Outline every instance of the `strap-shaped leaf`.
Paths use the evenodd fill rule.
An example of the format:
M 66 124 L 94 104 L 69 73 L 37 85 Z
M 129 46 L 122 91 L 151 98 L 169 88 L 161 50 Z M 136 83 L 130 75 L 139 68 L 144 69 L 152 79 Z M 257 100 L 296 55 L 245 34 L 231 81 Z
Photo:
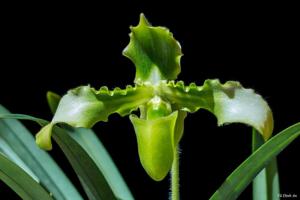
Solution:
M 132 200 L 134 199 L 129 189 L 119 171 L 106 149 L 95 133 L 92 129 L 80 128 L 73 128 L 69 126 L 64 126 L 65 130 L 69 135 L 73 139 L 85 150 L 101 171 L 106 180 L 116 196 L 120 199 Z M 61 98 L 58 94 L 52 92 L 48 92 L 47 97 L 48 103 L 51 110 L 54 114 Z
M 180 59 L 182 55 L 180 46 L 168 29 L 164 27 L 153 27 L 147 20 L 143 14 L 141 14 L 139 24 L 135 27 L 130 27 L 131 31 L 130 36 L 130 42 L 126 48 L 124 49 L 123 54 L 131 60 L 135 64 L 136 68 L 136 73 L 135 82 L 144 82 L 148 81 L 152 83 L 156 83 L 160 80 L 174 80 L 180 72 Z
M 270 162 L 283 150 L 293 141 L 300 136 L 300 121 L 282 131 L 271 138 L 255 151 L 228 176 L 224 182 L 216 192 L 210 198 L 210 200 L 218 200 L 222 199 L 231 200 L 235 200 L 239 195 L 264 167 Z
M 253 192 L 253 200 L 279 200 L 280 198 L 278 194 L 280 194 L 279 175 L 277 167 L 277 160 L 275 156 L 264 169 L 257 175 L 253 181 L 252 194 Z M 253 128 L 252 135 L 252 152 L 254 152 L 265 143 L 265 142 L 262 136 L 254 129 Z
M 90 199 L 122 199 L 127 195 L 128 199 L 133 199 L 130 194 L 125 191 L 120 191 L 120 188 L 116 188 L 117 183 L 111 183 L 112 180 L 107 171 L 107 167 L 102 166 L 110 163 L 103 164 L 99 164 L 95 157 L 91 152 L 91 149 L 87 150 L 87 148 L 91 148 L 95 147 L 95 144 L 86 144 L 85 145 L 83 141 L 79 142 L 79 137 L 84 133 L 79 133 L 81 134 L 76 136 L 73 134 L 80 134 L 76 131 L 84 131 L 82 130 L 78 130 L 67 126 L 63 126 L 63 128 L 58 127 L 48 123 L 45 127 L 50 126 L 53 131 L 53 137 L 54 139 L 63 151 L 79 178 L 81 183 L 89 198 Z M 39 123 L 48 121 L 27 115 L 13 114 L 8 114 L 2 115 L 1 113 L 0 118 L 30 120 Z M 1 175 L 1 164 L 0 166 L 0 178 L 2 178 Z M 103 157 L 102 156 L 102 161 L 108 158 Z M 90 134 L 86 130 L 84 134 Z M 102 152 L 101 155 L 105 155 L 105 152 Z M 113 167 L 111 171 L 115 171 Z M 49 128 L 48 131 L 52 132 Z M 38 199 L 44 199 L 42 198 L 35 198 Z M 48 129 L 44 129 L 45 132 Z
M 161 95 L 168 99 L 172 103 L 176 104 L 184 110 L 191 112 L 194 112 L 201 108 L 206 109 L 213 113 L 217 118 L 219 125 L 236 122 L 250 125 L 260 132 L 266 141 L 271 136 L 273 128 L 273 119 L 271 110 L 265 100 L 251 89 L 245 89 L 239 82 L 229 81 L 222 85 L 218 80 L 206 80 L 203 86 L 197 86 L 193 83 L 186 87 L 183 82 L 170 82 L 167 84 L 161 84 Z
M 0 137 L 0 153 L 3 153 L 6 157 L 12 161 L 21 168 L 37 182 L 40 183 L 40 180 L 34 172 L 30 168 L 22 159 L 20 155 L 16 154 L 18 153 L 14 151 L 14 150 L 5 140 Z M 0 124 L 0 134 L 3 130 Z
M 49 192 L 47 191 L 37 182 L 20 167 L 13 162 L 4 155 L 5 154 L 0 153 L 0 180 L 4 181 L 7 185 L 13 189 L 22 199 L 29 200 L 34 200 L 38 199 L 49 200 L 53 199 Z
M 68 132 L 70 137 L 76 141 L 87 153 L 95 163 L 100 171 L 103 175 L 106 178 L 101 181 L 106 181 L 113 192 L 119 199 L 130 200 L 134 199 L 130 191 L 118 169 L 104 146 L 94 132 L 90 129 L 80 128 L 64 127 L 67 132 Z
M 0 149 L 10 160 L 14 162 L 20 167 L 24 170 L 36 180 L 37 180 L 58 200 L 81 200 L 82 198 L 74 186 L 55 162 L 46 152 L 37 147 L 34 138 L 30 132 L 18 120 L 14 119 L 7 119 L 10 118 L 18 118 L 30 120 L 34 120 L 40 124 L 45 124 L 50 123 L 44 120 L 32 117 L 25 115 L 11 114 L 7 109 L 0 105 Z M 34 173 L 30 173 L 31 170 Z
M 95 89 L 88 86 L 82 86 L 75 89 L 71 90 L 64 96 L 62 98 L 59 104 L 56 112 L 52 121 L 52 123 L 64 122 L 72 126 L 79 127 L 84 127 L 89 128 L 93 126 L 96 122 L 101 121 L 107 121 L 109 115 L 113 113 L 117 113 L 123 116 L 130 114 L 131 111 L 137 109 L 141 105 L 149 100 L 153 95 L 153 91 L 152 87 L 144 86 L 146 85 L 140 86 L 138 85 L 134 87 L 128 86 L 127 85 L 126 89 L 115 88 L 113 91 L 109 91 L 107 87 L 101 87 L 99 91 L 96 91 Z
M 88 197 L 92 200 L 103 199 L 107 199 L 116 200 L 118 199 L 115 195 L 101 170 L 90 156 L 84 149 L 83 147 L 74 140 L 66 130 L 60 128 L 55 126 L 53 133 L 53 137 L 64 153 L 78 176 L 83 187 Z

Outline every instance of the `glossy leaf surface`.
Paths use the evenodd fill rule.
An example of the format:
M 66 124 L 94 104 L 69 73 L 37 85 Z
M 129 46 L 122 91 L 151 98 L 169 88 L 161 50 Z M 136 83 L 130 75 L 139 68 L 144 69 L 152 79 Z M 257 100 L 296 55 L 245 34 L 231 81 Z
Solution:
M 52 135 L 54 139 L 58 144 L 65 154 L 79 178 L 80 181 L 90 200 L 91 199 L 120 199 L 124 198 L 133 199 L 129 191 L 126 191 L 126 186 L 122 187 L 122 183 L 116 183 L 110 182 L 114 180 L 118 180 L 117 174 L 111 177 L 108 176 L 115 171 L 106 171 L 111 169 L 107 167 L 111 165 L 111 160 L 105 160 L 106 156 L 101 158 L 102 163 L 99 165 L 99 160 L 97 161 L 91 152 L 91 148 L 97 145 L 85 144 L 83 148 L 77 141 L 76 136 L 71 136 L 71 134 L 78 134 L 70 127 L 64 127 L 67 129 L 60 128 L 54 125 L 49 123 L 44 128 L 48 126 L 52 126 Z M 0 117 L 4 117 L 12 119 L 18 119 L 18 118 L 30 120 L 40 123 L 42 120 L 38 118 L 32 117 L 27 115 L 11 114 L 7 114 Z M 90 148 L 90 150 L 86 151 L 87 148 Z M 106 154 L 102 152 L 102 156 Z M 82 140 L 81 143 L 85 143 Z M 104 167 L 103 165 L 108 165 Z
M 118 199 L 113 192 L 110 186 L 106 180 L 104 175 L 93 160 L 83 148 L 64 130 L 60 128 L 55 126 L 53 132 L 53 137 L 64 153 L 75 171 L 87 195 L 91 200 L 106 199 L 116 200 Z
M 279 176 L 277 166 L 277 160 L 275 156 L 266 167 L 257 175 L 253 181 L 253 200 L 279 200 L 280 198 Z M 252 133 L 252 152 L 253 152 L 259 148 L 265 142 L 261 135 L 255 130 L 253 130 Z
M 73 128 L 69 126 L 64 126 L 65 129 L 74 140 L 79 143 L 93 160 L 99 169 L 100 169 L 111 188 L 118 198 L 126 200 L 130 200 L 134 199 L 130 191 L 121 175 L 109 154 L 102 143 L 91 129 L 81 128 Z M 49 106 L 54 114 L 61 98 L 58 94 L 51 92 L 54 95 L 49 95 L 47 99 Z
M 9 111 L 0 105 L 0 150 L 14 162 L 50 191 L 56 199 L 61 200 L 67 199 L 71 200 L 78 200 L 82 199 L 82 198 L 77 191 L 73 185 L 54 161 L 46 152 L 37 147 L 34 138 L 30 132 L 17 120 L 13 119 L 2 119 L 3 116 L 9 117 L 20 117 L 25 119 L 26 115 L 13 115 L 9 113 Z M 40 124 L 43 120 L 27 116 L 27 120 L 36 119 Z
M 76 142 L 80 144 L 82 148 L 86 151 L 92 160 L 94 161 L 98 168 L 103 174 L 103 176 L 114 193 L 119 199 L 133 200 L 134 199 L 130 191 L 112 159 L 103 145 L 94 132 L 90 129 L 80 128 L 75 128 L 69 127 L 65 130 L 69 133 L 69 136 L 73 138 Z
M 264 167 L 273 159 L 294 140 L 300 135 L 300 122 L 293 125 L 282 131 L 273 137 L 265 143 L 252 154 L 237 168 L 229 175 L 225 181 L 221 186 L 213 195 L 209 200 L 218 200 L 222 199 L 231 200 L 236 199 L 239 195 Z
M 37 182 L 21 168 L 1 153 L 0 154 L 0 179 L 4 182 L 19 195 L 22 199 L 27 200 L 37 200 L 41 199 L 46 200 L 51 200 L 53 199 L 48 191 L 47 191 Z

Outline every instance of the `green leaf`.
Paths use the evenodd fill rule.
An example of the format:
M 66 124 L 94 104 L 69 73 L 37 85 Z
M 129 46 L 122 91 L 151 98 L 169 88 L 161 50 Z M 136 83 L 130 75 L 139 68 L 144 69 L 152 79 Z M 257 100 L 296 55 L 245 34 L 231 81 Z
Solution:
M 49 106 L 52 113 L 54 114 L 58 106 L 59 102 L 61 98 L 60 95 L 57 94 L 53 92 L 49 91 L 48 90 L 46 97 L 47 97 L 47 101 Z
M 215 200 L 224 199 L 229 200 L 236 199 L 239 195 L 251 182 L 264 167 L 265 167 L 284 149 L 294 140 L 300 135 L 300 122 L 293 125 L 282 131 L 276 135 L 266 142 L 260 147 L 252 154 L 235 170 L 229 175 L 225 181 L 221 186 L 213 195 L 209 200 Z
M 21 168 L 37 182 L 40 182 L 39 178 L 35 175 L 35 174 L 23 161 L 20 157 L 20 156 L 16 154 L 16 153 L 9 145 L 6 141 L 1 138 L 0 139 L 0 152 L 2 153 L 8 158 L 16 164 Z M 3 130 L 1 126 L 1 133 L 2 131 Z
M 18 194 L 22 199 L 27 200 L 52 200 L 52 198 L 50 194 L 37 182 L 21 168 L 13 162 L 7 158 L 4 154 L 0 153 L 0 179 L 4 182 Z
M 160 87 L 160 95 L 164 97 L 170 102 L 175 104 L 183 110 L 190 112 L 194 112 L 201 108 L 206 109 L 214 114 L 217 118 L 219 125 L 236 122 L 250 125 L 259 131 L 266 141 L 271 136 L 273 128 L 273 119 L 271 110 L 265 100 L 251 89 L 244 89 L 241 84 L 233 81 L 229 81 L 222 85 L 218 80 L 206 80 L 203 86 L 197 86 L 193 83 L 186 87 L 183 82 L 178 82 L 176 83 L 172 81 L 166 84 L 161 82 Z
M 130 36 L 130 42 L 126 48 L 124 49 L 123 54 L 131 60 L 135 64 L 136 70 L 135 83 L 145 82 L 156 83 L 160 80 L 171 80 L 176 79 L 180 71 L 180 59 L 182 55 L 181 50 L 180 44 L 175 40 L 172 34 L 167 28 L 163 27 L 152 27 L 143 14 L 141 14 L 139 24 L 135 27 L 130 27 L 131 31 Z
M 0 149 L 2 149 L 2 152 L 29 174 L 36 180 L 39 180 L 43 186 L 45 186 L 53 195 L 56 199 L 60 200 L 67 199 L 73 200 L 78 200 L 83 199 L 69 180 L 58 166 L 48 154 L 44 151 L 40 149 L 36 146 L 34 138 L 30 132 L 17 120 L 11 119 L 2 119 L 3 117 L 10 118 L 19 118 L 23 119 L 32 120 L 43 124 L 48 122 L 44 120 L 32 117 L 26 115 L 12 114 L 2 106 L 0 104 Z
M 120 177 L 118 177 L 118 173 L 111 175 L 118 170 L 114 170 L 113 163 L 105 155 L 107 156 L 106 151 L 101 153 L 101 149 L 94 149 L 99 147 L 99 143 L 96 141 L 90 141 L 96 137 L 96 136 L 87 139 L 88 136 L 82 136 L 90 134 L 83 129 L 74 129 L 66 125 L 62 125 L 65 129 L 60 128 L 56 126 L 52 127 L 53 137 L 65 154 L 70 163 L 78 176 L 80 181 L 84 188 L 90 200 L 91 199 L 124 199 L 128 200 L 133 199 L 129 191 L 126 191 L 126 187 L 122 182 Z M 6 117 L 12 118 L 16 118 L 20 117 L 23 119 L 31 120 L 39 123 L 41 119 L 33 117 L 26 115 L 12 114 L 8 115 L 7 113 Z M 53 126 L 49 121 L 47 126 Z M 84 137 L 84 139 L 79 139 L 80 137 Z M 120 181 L 117 183 L 112 181 Z M 95 156 L 98 152 L 99 155 Z M 103 157 L 99 158 L 102 154 Z M 47 130 L 51 129 L 44 129 Z
M 90 200 L 106 199 L 110 199 L 115 200 L 119 198 L 115 195 L 101 170 L 99 170 L 97 165 L 84 149 L 84 148 L 79 145 L 66 131 L 58 127 L 54 126 L 53 129 L 53 137 L 64 153 L 78 176 L 83 187 L 88 196 Z
M 10 111 L 8 111 L 0 104 L 1 111 L 0 114 L 0 119 L 16 119 L 25 120 L 34 121 L 40 125 L 43 126 L 48 124 L 49 122 L 49 121 L 39 118 L 33 117 L 28 115 L 22 114 L 12 114 L 8 112 Z
M 107 87 L 103 87 L 98 91 L 88 86 L 84 86 L 71 90 L 65 95 L 62 98 L 52 121 L 54 123 L 63 122 L 75 127 L 82 127 L 89 128 L 93 126 L 96 122 L 101 121 L 107 121 L 109 115 L 113 113 L 117 113 L 123 116 L 130 114 L 131 110 L 136 110 L 138 106 L 146 102 L 150 99 L 153 94 L 153 90 L 152 87 L 141 85 L 133 87 L 129 86 L 124 89 L 116 88 L 112 91 L 109 91 Z
M 277 167 L 277 160 L 275 156 L 266 167 L 257 175 L 253 181 L 253 200 L 278 200 L 280 199 L 278 194 L 280 194 L 279 185 L 279 177 Z M 253 128 L 252 139 L 252 150 L 253 152 L 259 148 L 260 146 L 264 144 L 264 140 L 260 134 L 254 129 Z
M 94 161 L 98 167 L 102 172 L 113 191 L 120 199 L 129 200 L 134 199 L 130 191 L 121 175 L 113 161 L 105 148 L 94 132 L 90 129 L 82 128 L 72 128 L 70 127 L 66 129 L 70 136 L 79 143 Z M 55 111 L 61 98 L 58 94 L 51 92 L 52 95 L 48 95 L 48 103 L 51 109 Z
M 80 144 L 83 148 L 93 160 L 97 166 L 101 171 L 106 180 L 110 186 L 114 193 L 119 199 L 130 200 L 134 199 L 130 191 L 121 175 L 113 161 L 103 145 L 96 135 L 91 129 L 81 128 L 76 128 L 68 127 L 66 130 L 73 139 Z

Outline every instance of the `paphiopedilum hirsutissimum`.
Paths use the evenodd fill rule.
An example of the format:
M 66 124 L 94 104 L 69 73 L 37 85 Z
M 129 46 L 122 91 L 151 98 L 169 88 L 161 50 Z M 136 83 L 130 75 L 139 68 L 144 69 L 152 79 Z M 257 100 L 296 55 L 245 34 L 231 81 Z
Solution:
M 130 42 L 122 53 L 134 63 L 136 70 L 134 86 L 128 86 L 124 89 L 117 88 L 110 90 L 105 86 L 97 90 L 89 86 L 83 86 L 70 90 L 61 100 L 51 123 L 44 127 L 36 136 L 36 142 L 42 148 L 48 150 L 52 149 L 51 138 L 52 126 L 59 123 L 66 123 L 72 126 L 90 128 L 96 123 L 100 121 L 106 122 L 110 114 L 117 113 L 123 116 L 130 115 L 130 120 L 133 125 L 137 140 L 139 157 L 142 165 L 151 178 L 158 181 L 163 179 L 167 175 L 171 168 L 177 148 L 183 134 L 184 120 L 187 114 L 195 112 L 200 109 L 206 109 L 217 117 L 218 125 L 236 122 L 250 125 L 260 132 L 265 141 L 272 135 L 273 123 L 272 113 L 268 105 L 261 96 L 257 94 L 251 89 L 245 89 L 239 82 L 231 81 L 222 84 L 217 80 L 206 80 L 201 87 L 193 83 L 187 85 L 182 81 L 175 81 L 181 70 L 180 61 L 182 54 L 180 45 L 166 27 L 152 27 L 142 13 L 139 24 L 135 27 L 131 27 Z M 131 112 L 136 110 L 140 111 L 139 117 Z

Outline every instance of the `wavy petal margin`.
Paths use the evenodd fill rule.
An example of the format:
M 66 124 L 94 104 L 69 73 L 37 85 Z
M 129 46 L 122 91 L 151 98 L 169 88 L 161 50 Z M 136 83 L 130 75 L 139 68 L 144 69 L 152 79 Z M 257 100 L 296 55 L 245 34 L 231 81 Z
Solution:
M 71 90 L 65 95 L 62 98 L 59 104 L 56 112 L 52 121 L 54 123 L 63 122 L 75 127 L 83 127 L 90 128 L 96 123 L 100 121 L 107 121 L 109 116 L 114 113 L 119 113 L 122 117 L 131 113 L 131 111 L 135 110 L 141 105 L 149 101 L 149 100 L 153 95 L 153 91 L 152 87 L 144 86 L 137 86 L 133 87 L 128 85 L 125 89 L 116 88 L 111 91 L 106 87 L 102 87 L 97 91 L 89 86 L 82 86 L 75 89 Z
M 153 88 L 148 86 L 140 86 L 138 85 L 134 87 L 128 86 L 124 89 L 116 88 L 111 91 L 106 87 L 101 87 L 98 91 L 88 86 L 81 86 L 70 91 L 62 97 L 51 123 L 43 127 L 36 136 L 36 143 L 42 148 L 46 150 L 52 150 L 51 135 L 53 125 L 57 123 L 65 123 L 75 127 L 80 127 L 91 128 L 96 123 L 100 121 L 107 121 L 109 116 L 114 113 L 118 113 L 122 116 L 129 115 L 131 111 L 135 110 L 142 104 L 148 101 L 153 95 Z
M 161 94 L 171 102 L 178 105 L 182 109 L 190 112 L 194 112 L 201 108 L 205 109 L 213 113 L 217 118 L 219 126 L 227 123 L 243 123 L 251 126 L 260 132 L 265 140 L 269 139 L 272 134 L 273 128 L 273 118 L 271 110 L 266 101 L 261 96 L 257 94 L 251 89 L 245 89 L 239 82 L 229 81 L 222 85 L 218 80 L 206 80 L 203 86 L 198 86 L 193 83 L 186 87 L 182 81 L 176 83 L 172 81 L 166 84 L 161 84 Z
M 180 44 L 174 38 L 172 33 L 167 28 L 158 26 L 158 27 L 151 26 L 143 14 L 141 14 L 139 24 L 134 27 L 130 27 L 131 31 L 130 36 L 130 42 L 127 47 L 123 51 L 123 55 L 127 57 L 135 64 L 136 68 L 136 73 L 135 82 L 139 83 L 142 82 L 147 82 L 156 83 L 161 80 L 172 80 L 176 79 L 181 70 L 180 63 L 180 59 L 182 55 Z

